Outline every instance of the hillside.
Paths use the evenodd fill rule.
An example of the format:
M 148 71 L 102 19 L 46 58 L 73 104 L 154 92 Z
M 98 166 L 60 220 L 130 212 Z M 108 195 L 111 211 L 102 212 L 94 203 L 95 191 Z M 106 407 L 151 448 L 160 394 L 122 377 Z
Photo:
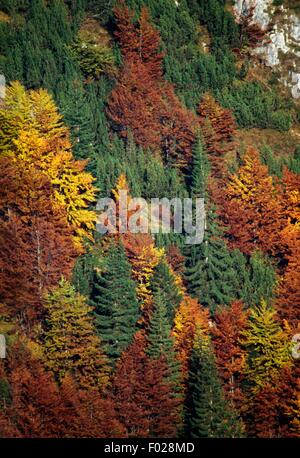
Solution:
M 0 258 L 0 438 L 280 438 L 300 437 L 299 384 L 299 359 L 295 344 L 300 331 L 299 319 L 300 85 L 300 7 L 293 0 L 125 0 L 0 0 Z

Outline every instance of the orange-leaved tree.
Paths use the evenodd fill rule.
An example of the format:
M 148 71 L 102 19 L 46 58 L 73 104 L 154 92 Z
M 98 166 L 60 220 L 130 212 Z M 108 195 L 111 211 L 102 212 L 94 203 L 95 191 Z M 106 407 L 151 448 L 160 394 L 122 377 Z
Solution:
M 95 200 L 96 190 L 93 185 L 93 176 L 85 171 L 86 161 L 75 161 L 72 155 L 69 130 L 62 122 L 62 118 L 49 94 L 44 89 L 27 91 L 20 83 L 16 82 L 7 88 L 4 103 L 0 110 L 0 153 L 22 163 L 23 167 L 29 170 L 37 170 L 46 176 L 52 185 L 53 193 L 53 203 L 64 208 L 69 222 L 74 232 L 74 242 L 77 248 L 81 248 L 83 237 L 91 238 L 91 231 L 94 227 L 95 213 L 87 208 Z

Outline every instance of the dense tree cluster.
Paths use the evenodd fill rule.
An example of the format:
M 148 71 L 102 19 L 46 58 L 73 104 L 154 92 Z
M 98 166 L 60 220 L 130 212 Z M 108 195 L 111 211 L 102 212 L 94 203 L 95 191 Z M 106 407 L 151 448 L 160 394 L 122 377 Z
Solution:
M 205 0 L 52 1 L 2 1 L 0 17 L 0 69 L 7 78 L 6 94 L 0 101 L 0 333 L 6 337 L 7 357 L 0 359 L 0 437 L 86 437 L 173 438 L 300 437 L 299 385 L 299 361 L 293 353 L 292 337 L 299 332 L 299 171 L 299 148 L 287 155 L 274 154 L 267 144 L 263 148 L 245 147 L 237 141 L 240 127 L 288 130 L 293 122 L 293 108 L 271 90 L 263 91 L 261 83 L 240 76 L 235 61 L 263 35 L 247 16 L 239 25 L 223 1 Z M 184 234 L 132 233 L 124 223 L 135 211 L 121 212 L 120 193 L 126 191 L 129 203 L 135 197 L 204 198 L 206 210 L 204 240 L 196 245 L 185 244 Z M 96 201 L 98 196 L 112 197 L 119 219 L 113 234 L 99 235 L 94 228 L 97 220 Z

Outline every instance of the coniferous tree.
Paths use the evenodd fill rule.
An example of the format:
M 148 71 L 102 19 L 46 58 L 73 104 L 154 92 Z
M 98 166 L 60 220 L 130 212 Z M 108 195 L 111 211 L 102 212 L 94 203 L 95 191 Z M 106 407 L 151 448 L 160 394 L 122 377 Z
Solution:
M 167 379 L 172 384 L 174 391 L 178 391 L 180 383 L 180 364 L 176 356 L 174 346 L 174 339 L 171 334 L 171 327 L 167 315 L 167 307 L 165 295 L 162 290 L 158 289 L 154 295 L 154 300 L 153 311 L 149 323 L 149 328 L 147 336 L 147 341 L 148 343 L 146 351 L 150 358 L 157 360 L 164 358 L 168 366 L 169 372 Z
M 229 226 L 227 230 L 230 239 L 230 243 L 232 247 L 240 249 L 244 253 L 249 254 L 257 249 L 261 249 L 268 254 L 275 255 L 281 250 L 282 240 L 280 234 L 286 223 L 284 216 L 283 205 L 280 196 L 280 189 L 275 184 L 273 178 L 269 175 L 267 166 L 262 165 L 259 158 L 258 153 L 254 148 L 249 147 L 244 157 L 244 163 L 239 169 L 237 173 L 230 176 L 229 183 L 223 195 L 223 202 L 222 207 L 224 211 L 224 218 Z
M 200 333 L 196 338 L 191 358 L 190 369 L 188 406 L 187 411 L 187 420 L 188 434 L 195 438 L 232 437 L 240 437 L 243 433 L 243 427 L 236 414 L 230 407 L 224 396 L 220 380 L 218 375 L 213 352 L 208 339 L 204 337 Z
M 109 368 L 107 358 L 103 351 L 101 340 L 95 334 L 95 330 L 91 316 L 91 309 L 86 303 L 84 297 L 74 291 L 76 290 L 66 281 L 62 279 L 57 287 L 52 289 L 45 297 L 45 307 L 46 311 L 45 322 L 45 326 L 41 338 L 43 346 L 45 363 L 46 367 L 52 371 L 58 381 L 62 381 L 67 372 L 73 373 L 80 388 L 87 390 L 93 388 L 104 389 L 108 382 Z
M 222 238 L 222 232 L 218 225 L 217 217 L 214 206 L 209 200 L 207 189 L 209 166 L 208 159 L 199 136 L 194 149 L 194 158 L 192 171 L 191 190 L 192 197 L 200 197 L 205 199 L 205 224 L 204 239 L 200 244 L 187 247 L 186 252 L 186 264 L 185 277 L 187 284 L 187 290 L 190 295 L 197 298 L 202 305 L 210 308 L 213 312 L 217 304 L 228 304 L 233 297 L 233 283 L 234 275 L 232 258 Z
M 262 299 L 269 303 L 274 298 L 276 285 L 276 274 L 275 270 L 267 256 L 264 256 L 262 252 L 256 251 L 251 256 L 249 260 L 248 273 L 247 277 L 242 289 L 242 300 L 251 307 L 260 302 Z
M 203 142 L 199 134 L 193 148 L 193 156 L 191 176 L 191 195 L 194 197 L 199 197 L 206 198 L 207 180 L 210 168 L 206 152 L 203 145 Z
M 62 112 L 64 116 L 64 120 L 70 128 L 71 138 L 73 149 L 73 154 L 76 159 L 85 159 L 93 157 L 94 150 L 95 134 L 93 131 L 93 122 L 92 120 L 93 114 L 85 92 L 82 86 L 78 83 L 72 85 L 69 89 L 64 91 L 60 99 L 60 102 L 63 107 Z
M 217 305 L 225 304 L 229 304 L 234 297 L 234 287 L 233 289 L 235 275 L 232 258 L 230 252 L 221 236 L 221 232 L 217 221 L 215 212 L 213 207 L 206 208 L 206 226 L 204 234 L 204 239 L 201 244 L 192 246 L 187 257 L 185 276 L 187 284 L 187 290 L 190 295 L 197 298 L 202 305 L 209 308 L 214 311 Z
M 154 294 L 157 292 L 163 296 L 166 305 L 167 311 L 167 316 L 171 327 L 173 323 L 175 313 L 182 299 L 182 290 L 181 292 L 179 286 L 176 282 L 176 278 L 165 259 L 162 259 L 155 268 L 152 276 L 151 283 L 151 288 Z
M 254 394 L 268 382 L 271 382 L 278 373 L 280 369 L 289 364 L 290 360 L 290 345 L 287 334 L 281 327 L 276 318 L 276 313 L 275 309 L 262 300 L 260 304 L 251 310 L 250 318 L 247 329 L 242 332 L 241 339 L 243 347 L 247 353 L 247 363 L 245 371 L 247 382 L 247 388 L 250 394 Z
M 176 426 L 179 420 L 179 412 L 180 400 L 173 396 L 171 385 L 165 380 L 168 373 L 168 367 L 165 361 L 161 358 L 155 361 L 145 354 L 146 342 L 144 333 L 140 331 L 135 335 L 132 343 L 127 350 L 122 355 L 117 365 L 110 392 L 114 403 L 118 419 L 126 428 L 129 437 L 172 437 L 176 436 Z
M 136 328 L 136 324 L 139 316 L 138 303 L 135 290 L 136 286 L 131 277 L 131 269 L 121 242 L 119 241 L 116 245 L 112 244 L 107 252 L 105 265 L 103 269 L 95 269 L 90 302 L 94 308 L 95 324 L 98 333 L 101 338 L 106 352 L 113 363 L 126 348 L 130 343 L 135 332 Z

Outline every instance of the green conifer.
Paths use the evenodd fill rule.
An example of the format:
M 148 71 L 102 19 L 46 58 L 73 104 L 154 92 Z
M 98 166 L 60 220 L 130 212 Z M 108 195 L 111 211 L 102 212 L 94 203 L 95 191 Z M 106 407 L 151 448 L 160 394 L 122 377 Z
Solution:
M 95 322 L 96 329 L 102 340 L 106 352 L 113 363 L 119 357 L 121 353 L 129 345 L 136 330 L 136 323 L 138 319 L 138 305 L 135 288 L 135 284 L 131 277 L 131 269 L 125 253 L 124 248 L 120 242 L 115 245 L 111 245 L 106 256 L 106 262 L 103 270 L 95 271 L 90 303 L 94 306 Z

